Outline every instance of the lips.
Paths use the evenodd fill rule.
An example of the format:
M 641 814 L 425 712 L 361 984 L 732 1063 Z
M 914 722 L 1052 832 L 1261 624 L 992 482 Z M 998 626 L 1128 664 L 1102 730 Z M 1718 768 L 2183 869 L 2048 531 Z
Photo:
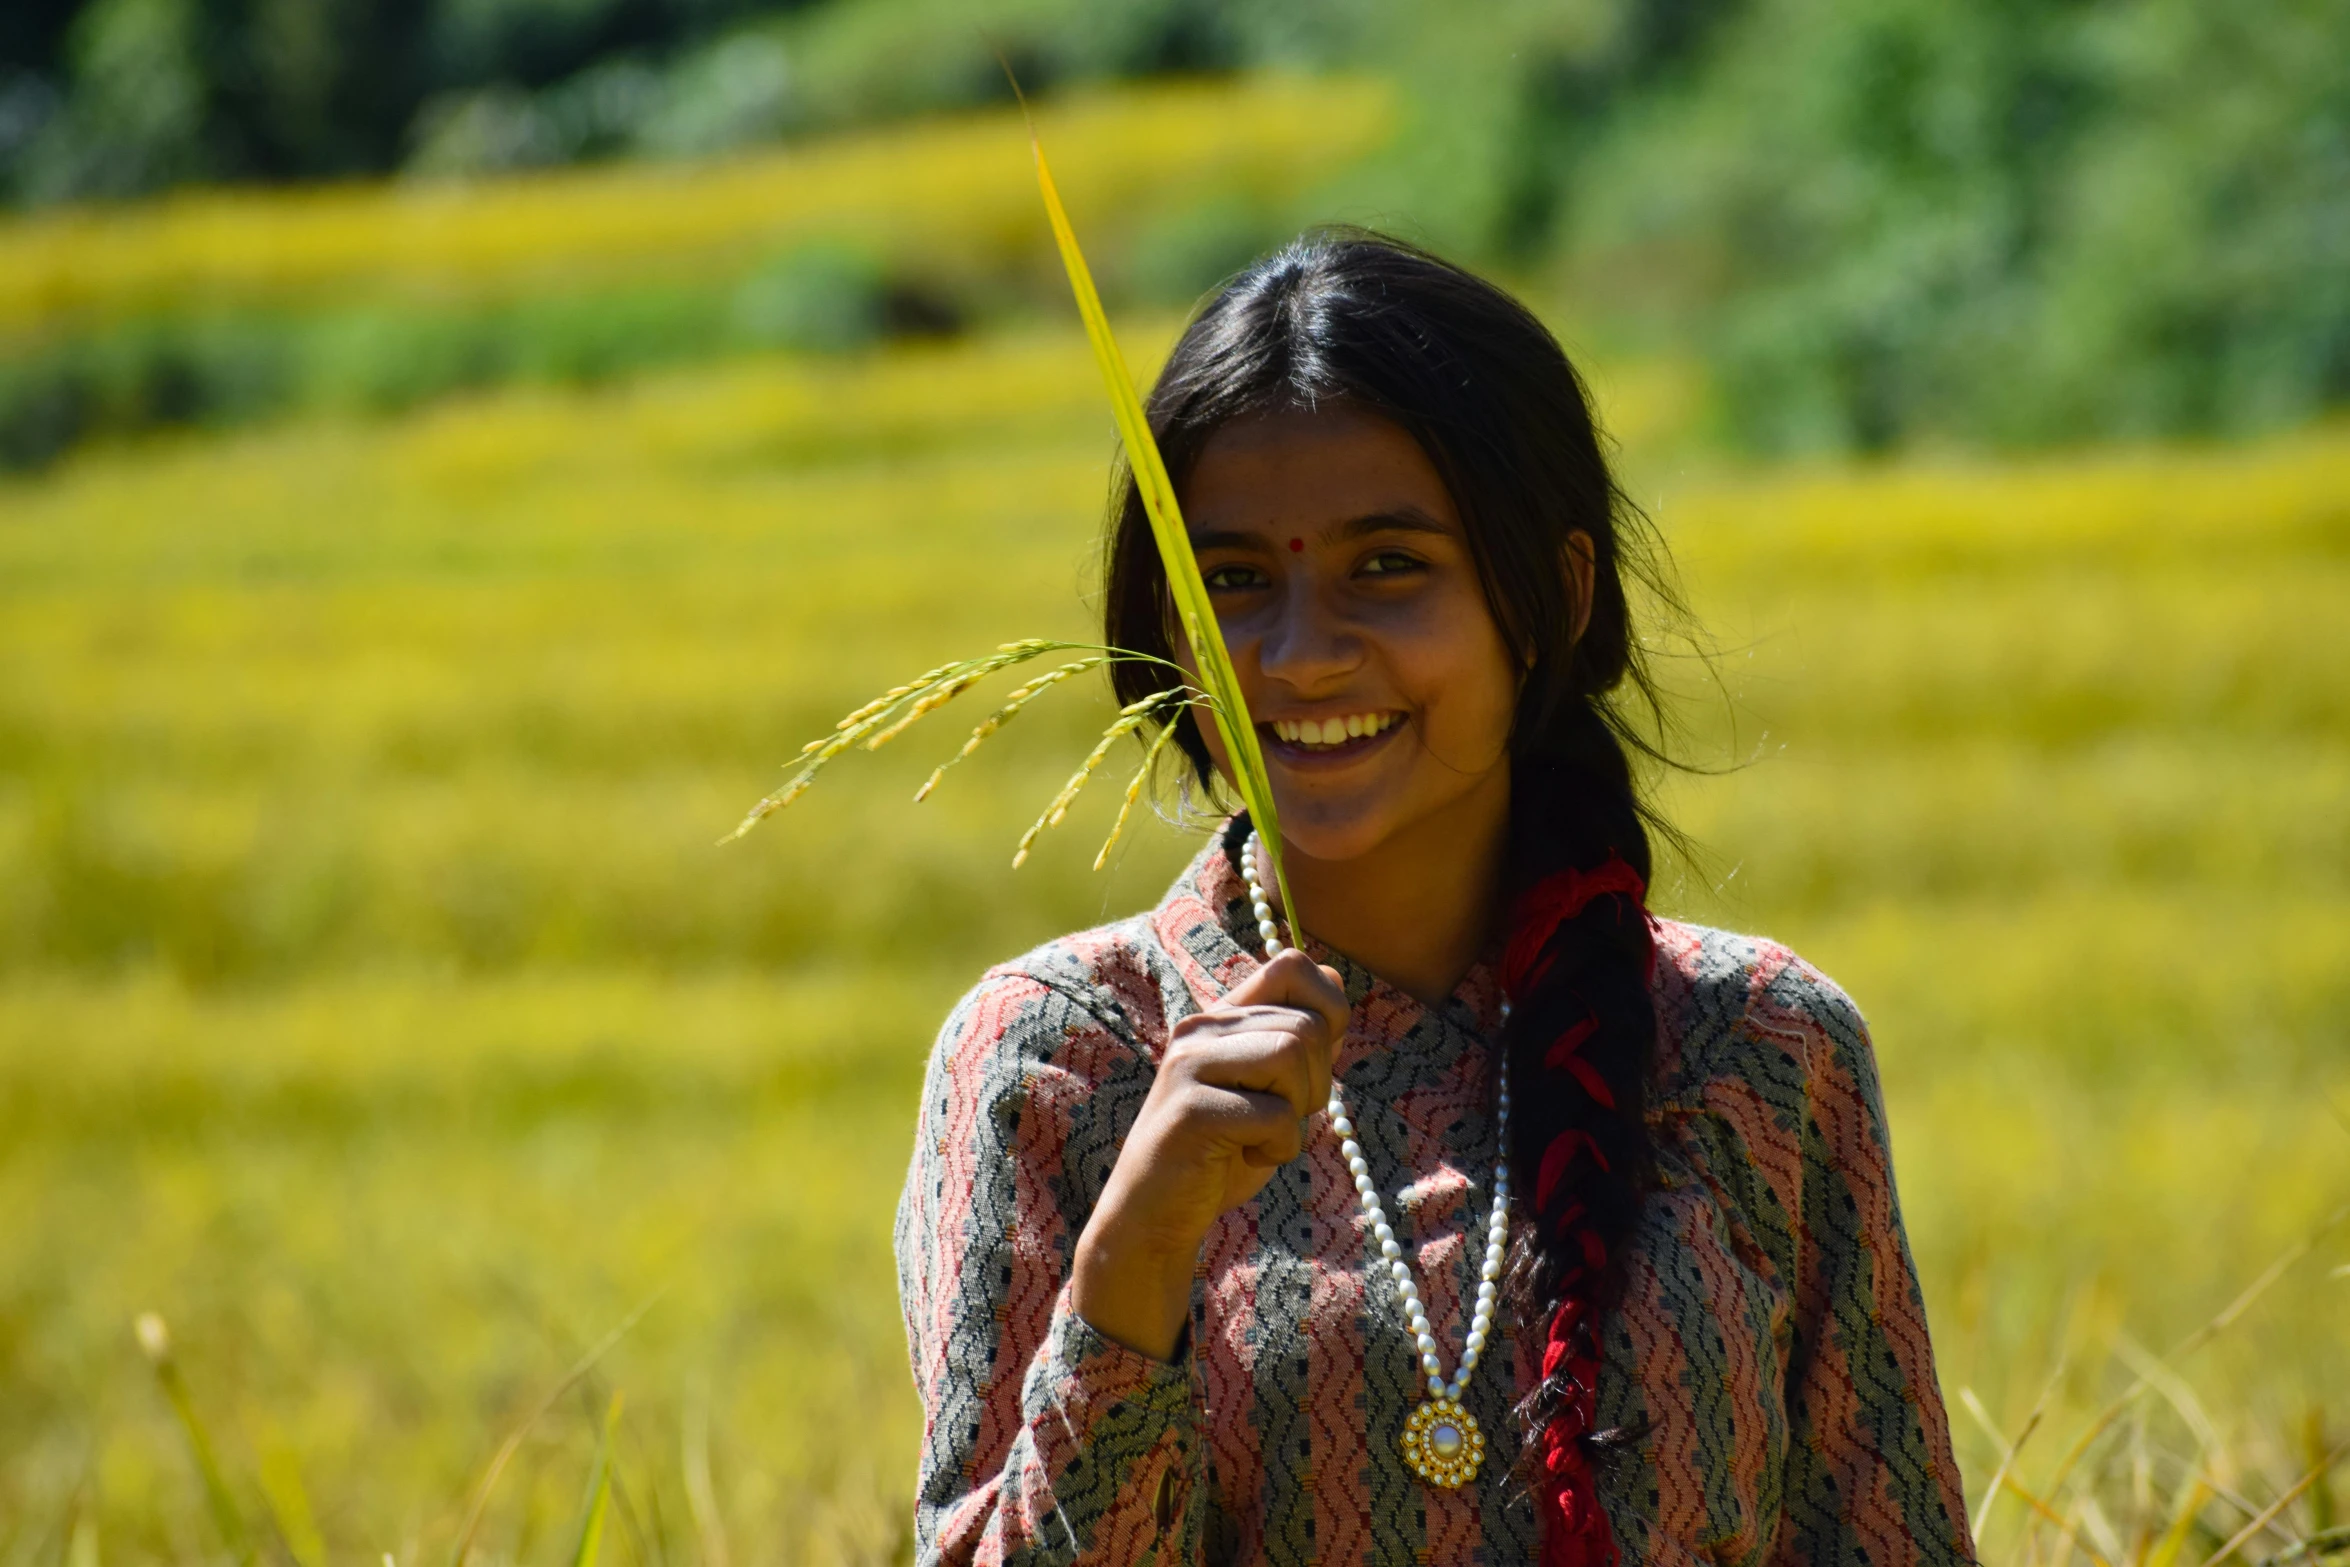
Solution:
M 1333 752 L 1378 736 L 1402 721 L 1405 715 L 1394 711 L 1367 711 L 1323 717 L 1286 718 L 1274 719 L 1265 725 L 1279 742 L 1309 754 Z

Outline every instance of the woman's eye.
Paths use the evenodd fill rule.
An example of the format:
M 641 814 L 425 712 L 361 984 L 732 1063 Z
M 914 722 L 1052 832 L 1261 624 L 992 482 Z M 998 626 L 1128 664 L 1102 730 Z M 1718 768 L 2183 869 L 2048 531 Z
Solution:
M 1261 568 L 1243 564 L 1225 564 L 1208 569 L 1202 574 L 1206 585 L 1211 590 L 1234 590 L 1260 586 L 1266 580 Z
M 1388 576 L 1421 570 L 1423 562 L 1401 551 L 1382 551 L 1372 556 L 1364 562 L 1360 569 L 1366 575 Z

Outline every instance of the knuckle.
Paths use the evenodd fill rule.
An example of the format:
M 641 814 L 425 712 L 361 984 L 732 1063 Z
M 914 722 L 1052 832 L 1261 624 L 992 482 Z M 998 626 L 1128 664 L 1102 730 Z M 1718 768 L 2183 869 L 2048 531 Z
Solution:
M 1179 1031 L 1171 1034 L 1169 1044 L 1162 1057 L 1163 1066 L 1181 1073 L 1195 1073 L 1202 1064 L 1215 1056 L 1219 1036 L 1213 1025 L 1204 1023 L 1199 1026 L 1187 1028 L 1178 1024 Z
M 1178 1020 L 1169 1031 L 1169 1053 L 1173 1052 L 1196 1040 L 1205 1032 L 1213 1027 L 1213 1013 L 1195 1013 Z

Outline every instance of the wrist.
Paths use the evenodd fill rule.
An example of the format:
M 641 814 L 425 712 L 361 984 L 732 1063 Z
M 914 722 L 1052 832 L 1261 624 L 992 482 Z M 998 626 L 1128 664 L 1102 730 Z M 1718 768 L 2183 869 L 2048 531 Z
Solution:
M 1201 1241 L 1194 1241 L 1186 1248 L 1135 1233 L 1135 1228 L 1098 1212 L 1077 1241 L 1072 1260 L 1072 1304 L 1078 1315 L 1104 1337 L 1160 1361 L 1172 1360 L 1189 1314 L 1191 1291 Z

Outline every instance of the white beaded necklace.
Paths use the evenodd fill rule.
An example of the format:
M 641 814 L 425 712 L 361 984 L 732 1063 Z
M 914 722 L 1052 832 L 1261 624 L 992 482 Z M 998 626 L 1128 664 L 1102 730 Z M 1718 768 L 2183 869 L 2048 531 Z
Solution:
M 1507 1161 L 1510 1094 L 1506 1056 L 1499 1065 L 1496 1121 L 1499 1147 L 1492 1184 L 1493 1201 L 1476 1303 L 1457 1372 L 1449 1381 L 1443 1374 L 1438 1347 L 1403 1252 L 1386 1215 L 1333 1074 L 1326 1110 L 1374 1238 L 1390 1275 L 1417 1346 L 1428 1398 L 1415 1410 L 1399 1440 L 1407 1462 L 1427 1483 L 1450 1489 L 1474 1479 L 1486 1448 L 1478 1423 L 1459 1401 L 1489 1341 L 1508 1242 L 1509 1179 Z M 1268 962 L 1284 949 L 1257 866 L 1260 839 L 1252 830 L 1244 848 L 1241 865 Z

